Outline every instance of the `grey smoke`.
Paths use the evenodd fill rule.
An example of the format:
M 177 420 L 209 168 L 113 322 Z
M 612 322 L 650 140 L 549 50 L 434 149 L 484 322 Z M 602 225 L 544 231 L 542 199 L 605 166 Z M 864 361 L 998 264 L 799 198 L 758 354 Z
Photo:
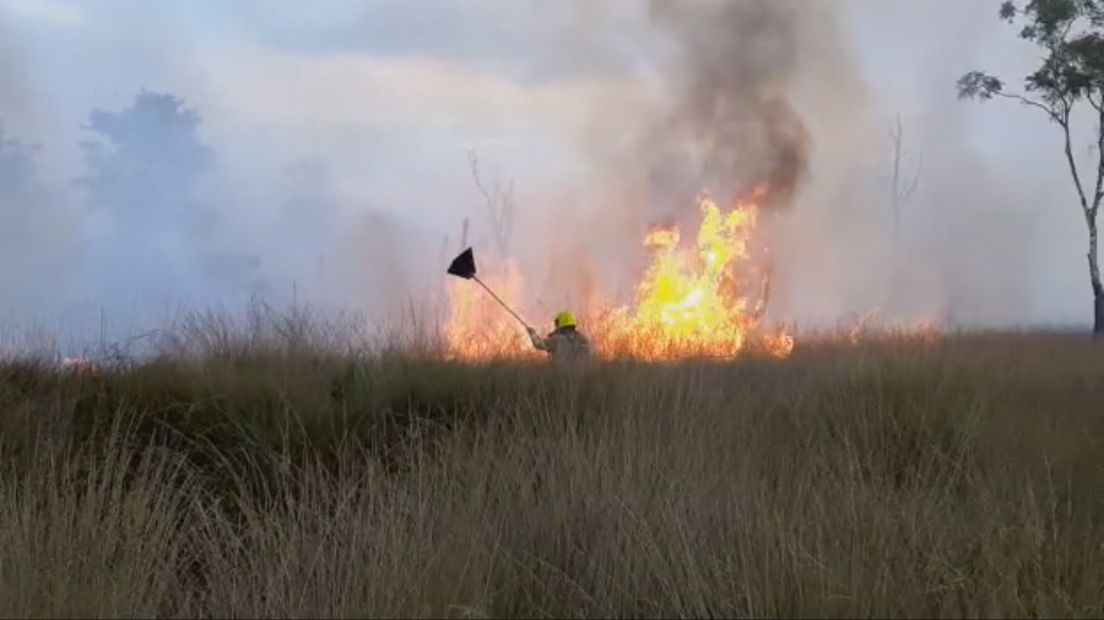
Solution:
M 72 266 L 79 263 L 80 255 L 74 243 L 74 230 L 47 184 L 41 179 L 38 162 L 41 147 L 9 136 L 0 123 L 0 297 L 3 301 L 0 316 L 26 315 L 36 309 L 61 303 L 65 300 L 73 281 L 66 277 L 74 271 Z
M 444 236 L 454 249 L 464 217 L 472 217 L 472 242 L 490 249 L 482 199 L 468 177 L 467 151 L 476 146 L 488 179 L 517 187 L 515 239 L 537 320 L 562 305 L 575 306 L 598 290 L 624 301 L 640 275 L 643 231 L 656 223 L 696 223 L 695 194 L 707 188 L 721 201 L 766 182 L 776 272 L 771 318 L 826 321 L 878 307 L 908 319 L 927 316 L 985 324 L 1083 316 L 1083 227 L 1069 203 L 1068 179 L 1042 121 L 1012 106 L 972 107 L 954 100 L 953 80 L 964 70 L 985 67 L 1014 78 L 1031 61 L 1030 52 L 997 67 L 1016 40 L 986 3 L 887 1 L 722 0 L 564 2 L 489 0 L 427 10 L 399 2 L 370 2 L 338 10 L 322 4 L 281 14 L 262 2 L 210 7 L 221 27 L 212 29 L 181 5 L 164 9 L 190 18 L 157 20 L 129 6 L 87 5 L 87 29 L 18 23 L 0 6 L 0 119 L 8 119 L 0 163 L 0 315 L 14 309 L 33 317 L 81 307 L 124 323 L 139 309 L 145 326 L 158 326 L 165 304 L 242 303 L 255 294 L 280 303 L 291 298 L 373 312 L 439 296 L 444 284 L 439 257 Z M 886 129 L 902 111 L 910 148 L 927 154 L 919 190 L 907 208 L 900 248 L 891 248 Z M 471 83 L 489 87 L 484 99 L 450 96 Z M 449 93 L 432 89 L 438 77 L 451 86 Z M 299 10 L 314 16 L 305 28 Z
M 647 258 L 640 242 L 646 230 L 658 225 L 680 225 L 689 244 L 698 222 L 697 195 L 705 190 L 723 205 L 762 186 L 768 191 L 761 205 L 773 214 L 790 214 L 809 179 L 812 139 L 804 113 L 795 105 L 800 81 L 807 80 L 809 57 L 830 56 L 838 66 L 829 71 L 848 89 L 856 84 L 853 67 L 843 52 L 842 33 L 832 18 L 837 9 L 784 0 L 757 2 L 651 0 L 644 4 L 634 31 L 638 63 L 624 63 L 623 72 L 641 85 L 640 91 L 612 94 L 591 103 L 593 117 L 582 134 L 580 151 L 592 165 L 584 206 L 577 207 L 577 217 L 584 223 L 555 264 L 560 267 L 557 296 L 584 299 L 591 283 L 570 274 L 593 274 L 601 289 L 613 292 L 617 303 L 628 302 Z M 606 31 L 625 31 L 623 25 L 604 23 Z
M 93 110 L 86 127 L 92 136 L 82 144 L 89 173 L 77 181 L 86 193 L 87 209 L 100 224 L 88 242 L 88 286 L 110 315 L 120 312 L 130 304 L 146 307 L 183 302 L 180 293 L 203 281 L 206 294 L 221 303 L 238 304 L 254 285 L 259 258 L 233 249 L 232 236 L 228 234 L 213 203 L 217 198 L 208 185 L 217 163 L 214 152 L 197 136 L 202 117 L 181 99 L 169 93 L 140 91 L 129 106 L 118 111 Z
M 791 86 L 797 69 L 798 25 L 807 7 L 787 0 L 771 2 L 676 2 L 669 0 L 653 0 L 650 11 L 654 22 L 673 37 L 676 47 L 668 72 L 674 105 L 655 133 L 649 150 L 663 156 L 652 165 L 651 173 L 660 183 L 673 182 L 686 196 L 702 186 L 713 189 L 723 200 L 765 184 L 769 192 L 765 204 L 779 208 L 790 208 L 807 170 L 809 137 L 805 124 L 791 103 Z

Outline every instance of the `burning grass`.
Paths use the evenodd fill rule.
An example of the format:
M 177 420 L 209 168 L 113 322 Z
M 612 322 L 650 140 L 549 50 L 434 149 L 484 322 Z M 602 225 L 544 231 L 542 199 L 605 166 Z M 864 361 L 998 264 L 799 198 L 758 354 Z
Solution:
M 749 357 L 720 363 L 608 361 L 570 372 L 519 360 L 460 364 L 392 351 L 345 351 L 287 325 L 248 335 L 198 325 L 176 336 L 167 354 L 85 375 L 16 359 L 0 363 L 0 614 L 7 616 L 400 616 L 613 617 L 662 616 L 1098 616 L 1104 613 L 1104 512 L 1098 494 L 1104 479 L 1104 350 L 1081 337 L 1020 334 L 950 335 L 936 340 L 893 336 L 852 344 L 848 338 L 803 342 L 789 358 Z
M 770 288 L 770 274 L 766 247 L 758 228 L 759 204 L 767 189 L 761 188 L 723 207 L 707 194 L 698 197 L 699 222 L 695 237 L 687 242 L 678 226 L 660 227 L 649 232 L 641 242 L 652 257 L 637 286 L 635 298 L 629 305 L 603 308 L 585 319 L 594 349 L 600 357 L 656 361 L 702 358 L 732 359 L 750 351 L 785 358 L 794 350 L 794 335 L 783 329 L 770 329 L 762 323 Z M 452 281 L 448 292 L 450 313 L 444 331 L 448 350 L 455 359 L 472 361 L 494 357 L 534 357 L 523 330 L 502 316 L 501 310 L 479 290 L 464 282 Z M 523 307 L 524 279 L 516 264 L 508 261 L 502 265 L 493 265 L 487 281 L 512 305 Z

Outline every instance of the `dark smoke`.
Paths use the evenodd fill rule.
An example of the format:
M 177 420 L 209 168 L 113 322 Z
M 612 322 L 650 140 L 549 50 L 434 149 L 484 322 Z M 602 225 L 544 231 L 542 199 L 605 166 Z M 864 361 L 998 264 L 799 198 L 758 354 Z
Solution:
M 724 198 L 767 184 L 768 194 L 764 206 L 780 209 L 791 207 L 808 165 L 809 136 L 805 124 L 792 106 L 788 92 L 797 71 L 798 23 L 803 14 L 799 4 L 785 1 L 763 2 L 727 1 L 679 2 L 656 0 L 651 4 L 652 21 L 673 37 L 676 48 L 669 75 L 675 102 L 659 131 L 651 135 L 649 152 L 661 154 L 649 169 L 653 184 L 672 185 L 682 201 L 704 187 Z
M 802 86 L 808 86 L 810 57 L 830 67 L 814 75 L 851 76 L 852 65 L 842 52 L 842 35 L 834 21 L 822 19 L 838 9 L 784 0 L 710 0 L 676 1 L 650 0 L 639 19 L 640 31 L 632 36 L 640 55 L 637 62 L 625 66 L 626 82 L 633 85 L 594 99 L 580 135 L 581 151 L 591 164 L 585 203 L 575 208 L 577 220 L 587 223 L 576 231 L 566 258 L 555 260 L 565 282 L 593 268 L 597 272 L 598 290 L 611 291 L 617 303 L 628 302 L 649 258 L 640 241 L 655 226 L 678 226 L 690 241 L 700 222 L 695 198 L 704 190 L 722 205 L 763 185 L 768 192 L 759 205 L 775 213 L 791 212 L 805 183 L 809 181 L 811 150 L 809 122 L 797 105 Z M 839 98 L 854 99 L 849 91 L 845 95 L 824 97 L 828 111 Z M 566 298 L 583 298 L 580 289 L 558 294 Z M 823 113 L 819 106 L 805 112 Z

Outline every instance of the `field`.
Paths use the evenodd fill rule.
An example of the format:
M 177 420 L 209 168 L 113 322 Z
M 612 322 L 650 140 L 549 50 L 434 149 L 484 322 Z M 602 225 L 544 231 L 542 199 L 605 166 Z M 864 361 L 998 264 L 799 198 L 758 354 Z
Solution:
M 209 327 L 184 332 L 155 359 L 73 373 L 29 359 L 8 359 L 0 370 L 0 615 L 30 617 L 286 617 L 463 617 L 860 616 L 865 617 L 1104 616 L 1104 346 L 1087 337 L 1052 334 L 965 334 L 929 339 L 894 336 L 801 342 L 789 360 L 750 357 L 727 363 L 691 362 L 655 365 L 610 361 L 567 371 L 528 361 L 457 365 L 414 351 L 355 352 L 293 329 L 242 333 Z

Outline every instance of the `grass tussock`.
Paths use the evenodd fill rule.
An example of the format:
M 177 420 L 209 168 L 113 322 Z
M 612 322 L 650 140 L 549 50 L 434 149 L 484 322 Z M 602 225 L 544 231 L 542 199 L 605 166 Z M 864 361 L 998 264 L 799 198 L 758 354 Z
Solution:
M 161 353 L 139 363 L 107 365 L 94 373 L 64 372 L 29 359 L 0 362 L 0 615 L 28 617 L 113 616 L 511 617 L 810 616 L 914 617 L 955 616 L 1101 616 L 1104 608 L 1104 348 L 1086 339 L 1056 335 L 980 334 L 931 339 L 892 337 L 860 344 L 828 340 L 799 347 L 790 360 L 748 358 L 728 363 L 597 363 L 573 372 L 533 363 L 454 364 L 394 349 L 366 351 L 295 319 L 283 324 L 232 325 L 203 320 L 184 325 L 163 341 Z

